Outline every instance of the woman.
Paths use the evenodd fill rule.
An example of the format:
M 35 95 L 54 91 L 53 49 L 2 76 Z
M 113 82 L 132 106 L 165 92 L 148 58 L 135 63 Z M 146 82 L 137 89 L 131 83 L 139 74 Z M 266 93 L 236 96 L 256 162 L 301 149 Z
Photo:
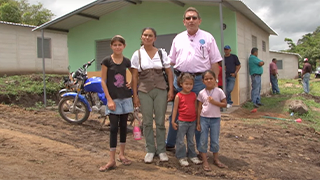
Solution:
M 134 107 L 140 107 L 143 117 L 143 122 L 144 134 L 146 142 L 146 147 L 147 153 L 144 159 L 145 163 L 152 163 L 154 155 L 158 154 L 160 158 L 160 161 L 169 161 L 165 151 L 165 136 L 166 132 L 165 125 L 165 115 L 167 107 L 167 101 L 173 99 L 173 75 L 170 66 L 170 61 L 168 60 L 166 51 L 162 49 L 158 50 L 154 45 L 156 38 L 156 31 L 152 28 L 145 28 L 142 30 L 141 41 L 141 48 L 134 53 L 131 60 L 132 66 L 132 81 Z M 154 141 L 153 120 L 153 111 L 155 115 L 156 131 L 156 146 Z M 168 77 L 169 91 L 167 91 L 167 85 L 162 73 L 163 66 Z M 138 78 L 139 80 L 139 87 L 138 84 Z

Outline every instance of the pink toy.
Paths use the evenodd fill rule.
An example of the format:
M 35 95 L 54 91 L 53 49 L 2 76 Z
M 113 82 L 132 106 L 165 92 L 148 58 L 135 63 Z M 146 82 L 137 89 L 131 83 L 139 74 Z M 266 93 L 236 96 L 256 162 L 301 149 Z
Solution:
M 301 123 L 302 121 L 300 118 L 295 120 L 297 123 Z

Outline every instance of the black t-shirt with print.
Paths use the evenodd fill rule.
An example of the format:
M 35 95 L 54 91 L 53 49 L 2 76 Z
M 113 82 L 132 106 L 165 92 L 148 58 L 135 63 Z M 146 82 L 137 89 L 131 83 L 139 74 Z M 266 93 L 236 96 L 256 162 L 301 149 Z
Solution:
M 107 87 L 110 95 L 112 99 L 123 99 L 128 98 L 132 96 L 131 90 L 126 87 L 126 69 L 131 67 L 131 62 L 128 58 L 124 57 L 122 62 L 123 63 L 119 64 L 114 63 L 111 57 L 112 56 L 107 56 L 102 60 L 101 65 L 105 65 L 108 69 L 107 70 Z

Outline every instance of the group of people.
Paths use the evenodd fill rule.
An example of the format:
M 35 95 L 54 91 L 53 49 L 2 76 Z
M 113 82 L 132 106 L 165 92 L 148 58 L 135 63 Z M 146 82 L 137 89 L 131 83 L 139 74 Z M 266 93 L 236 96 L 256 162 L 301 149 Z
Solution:
M 210 135 L 210 149 L 214 157 L 213 163 L 222 168 L 227 167 L 218 160 L 220 124 L 220 108 L 228 106 L 225 94 L 218 86 L 219 63 L 222 59 L 214 37 L 209 33 L 200 29 L 201 19 L 198 10 L 190 6 L 183 15 L 183 21 L 186 31 L 182 32 L 176 36 L 172 43 L 170 55 L 163 49 L 159 49 L 154 46 L 157 36 L 156 31 L 152 28 L 143 28 L 141 36 L 141 47 L 132 55 L 131 60 L 123 56 L 122 52 L 126 46 L 125 39 L 119 35 L 114 36 L 111 40 L 112 55 L 103 59 L 101 68 L 102 86 L 108 102 L 106 112 L 109 116 L 110 122 L 110 158 L 107 164 L 100 167 L 99 171 L 105 171 L 115 168 L 116 164 L 115 158 L 116 154 L 118 127 L 120 131 L 120 152 L 117 159 L 124 165 L 129 165 L 133 162 L 125 156 L 126 130 L 128 114 L 135 108 L 139 107 L 143 117 L 143 129 L 146 147 L 145 163 L 152 163 L 154 156 L 158 155 L 161 161 L 168 161 L 167 150 L 175 147 L 177 158 L 181 166 L 189 166 L 188 157 L 192 163 L 203 164 L 203 169 L 207 171 L 211 170 L 207 160 L 208 139 Z M 225 46 L 226 57 L 237 63 L 230 68 L 234 71 L 227 71 L 228 75 L 233 83 L 240 66 L 239 60 L 230 55 L 231 46 Z M 172 115 L 169 119 L 169 132 L 166 140 L 165 117 L 167 102 L 174 99 Z M 125 81 L 127 67 L 131 70 L 132 78 L 131 85 Z M 153 120 L 156 125 L 156 135 L 154 138 Z M 187 139 L 187 149 L 184 141 L 185 135 Z M 163 70 L 167 76 L 167 82 L 164 77 Z M 179 91 L 174 97 L 174 90 Z M 194 141 L 194 135 L 196 140 L 196 147 Z M 174 72 L 170 69 L 173 65 Z M 200 152 L 197 156 L 196 149 Z M 233 104 L 230 97 L 229 102 Z
M 252 48 L 250 57 L 249 58 L 249 71 L 251 78 L 252 86 L 251 95 L 251 99 L 254 107 L 257 108 L 264 105 L 260 101 L 261 99 L 260 95 L 261 87 L 261 75 L 263 74 L 263 70 L 262 66 L 264 65 L 264 62 L 258 58 L 258 49 L 256 48 Z M 280 92 L 278 84 L 278 75 L 277 59 L 273 57 L 272 61 L 269 66 L 270 80 L 270 81 L 272 88 L 272 93 L 275 94 L 280 94 Z M 310 81 L 310 75 L 312 70 L 311 66 L 308 62 L 308 58 L 304 58 L 304 64 L 301 75 L 304 93 L 309 94 L 310 90 L 309 79 Z
M 221 168 L 228 167 L 218 160 L 220 127 L 221 115 L 220 108 L 232 107 L 231 93 L 234 87 L 236 78 L 241 66 L 238 56 L 231 54 L 231 47 L 227 44 L 224 49 L 225 64 L 221 65 L 222 59 L 214 37 L 208 32 L 198 29 L 202 21 L 198 10 L 190 6 L 183 15 L 183 23 L 186 29 L 174 38 L 169 55 L 164 49 L 159 49 L 154 46 L 157 36 L 156 31 L 152 28 L 143 28 L 141 36 L 141 47 L 132 55 L 131 60 L 123 56 L 123 51 L 126 45 L 124 37 L 117 35 L 111 39 L 112 54 L 103 59 L 101 68 L 102 86 L 108 102 L 106 112 L 109 116 L 110 122 L 110 158 L 107 164 L 100 167 L 99 171 L 106 171 L 117 167 L 115 162 L 118 129 L 120 129 L 120 152 L 117 159 L 124 165 L 128 165 L 132 163 L 125 155 L 126 131 L 128 114 L 133 112 L 134 108 L 140 108 L 143 118 L 143 129 L 147 153 L 144 158 L 144 163 L 152 163 L 154 156 L 158 155 L 161 161 L 169 161 L 166 151 L 175 150 L 175 154 L 181 166 L 188 166 L 190 161 L 195 164 L 202 164 L 204 171 L 211 171 L 207 158 L 208 140 L 210 136 L 210 150 L 213 154 L 213 164 Z M 251 95 L 254 106 L 261 106 L 260 97 L 262 67 L 265 63 L 257 58 L 258 48 L 253 48 L 249 60 L 249 68 L 252 81 L 252 90 Z M 165 117 L 167 102 L 174 99 L 172 113 L 169 118 L 169 127 L 166 139 Z M 270 79 L 276 84 L 277 67 L 270 64 Z M 226 72 L 226 95 L 220 87 L 222 81 L 221 74 Z M 126 82 L 126 68 L 130 69 L 132 76 L 131 85 Z M 156 125 L 156 135 L 154 138 L 153 121 Z M 279 88 L 274 88 L 273 93 L 279 93 Z M 222 66 L 225 66 L 225 72 L 221 72 Z M 167 82 L 164 77 L 163 70 L 167 77 Z M 174 89 L 179 92 L 174 95 Z M 186 137 L 187 147 L 184 142 Z M 170 70 L 172 65 L 174 71 Z

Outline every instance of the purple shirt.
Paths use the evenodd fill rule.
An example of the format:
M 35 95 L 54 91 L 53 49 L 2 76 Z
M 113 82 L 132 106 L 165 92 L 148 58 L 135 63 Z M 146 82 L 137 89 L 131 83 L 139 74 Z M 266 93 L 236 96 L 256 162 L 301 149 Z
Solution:
M 272 62 L 271 62 L 269 66 L 270 74 L 271 75 L 275 75 L 271 72 L 275 71 L 276 74 L 278 74 L 278 71 L 276 63 Z
M 202 109 L 200 115 L 200 116 L 209 118 L 220 117 L 221 117 L 220 109 L 221 108 L 217 106 L 212 104 L 208 101 L 208 97 L 211 96 L 214 100 L 215 101 L 221 102 L 222 100 L 226 98 L 226 97 L 222 89 L 221 89 L 217 87 L 210 91 L 206 90 L 206 88 L 200 91 L 197 100 L 198 100 L 203 103 L 202 105 Z
M 175 37 L 172 43 L 171 49 L 168 58 L 170 59 L 171 63 L 175 64 L 174 68 L 182 72 L 196 73 L 203 72 L 207 70 L 211 69 L 211 65 L 220 61 L 222 61 L 222 58 L 214 38 L 211 34 L 205 31 L 199 29 L 196 34 L 191 36 L 186 31 L 182 32 Z

